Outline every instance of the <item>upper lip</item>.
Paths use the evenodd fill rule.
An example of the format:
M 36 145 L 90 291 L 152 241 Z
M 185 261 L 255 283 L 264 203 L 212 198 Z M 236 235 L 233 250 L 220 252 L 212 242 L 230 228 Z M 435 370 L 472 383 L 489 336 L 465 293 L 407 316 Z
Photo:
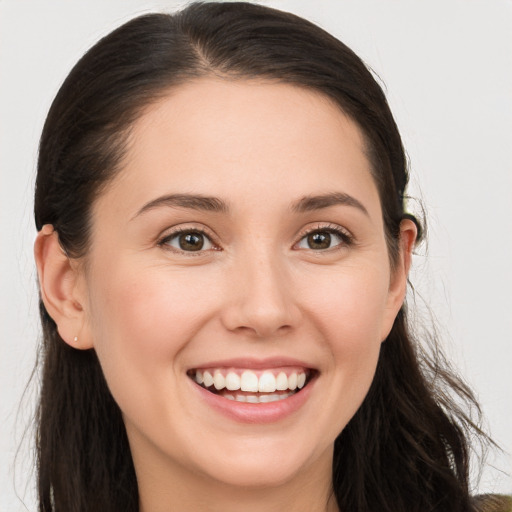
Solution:
M 262 358 L 242 357 L 203 362 L 191 367 L 189 370 L 203 368 L 238 368 L 258 370 L 286 367 L 298 367 L 306 369 L 316 369 L 311 364 L 294 358 L 284 356 L 282 357 Z

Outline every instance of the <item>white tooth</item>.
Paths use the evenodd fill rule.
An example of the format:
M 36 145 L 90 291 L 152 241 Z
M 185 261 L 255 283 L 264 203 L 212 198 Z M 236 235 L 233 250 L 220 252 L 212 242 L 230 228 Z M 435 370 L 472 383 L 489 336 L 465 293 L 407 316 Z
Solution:
M 305 373 L 300 373 L 298 376 L 297 382 L 297 386 L 300 390 L 301 389 L 304 387 L 306 379 L 306 377 Z
M 285 373 L 284 372 L 280 372 L 277 377 L 276 382 L 276 389 L 279 390 L 287 390 L 288 388 L 288 379 Z
M 195 376 L 195 380 L 198 384 L 202 384 L 203 382 L 203 376 L 201 371 L 199 370 L 197 370 Z
M 249 403 L 258 403 L 259 401 L 257 396 L 253 395 L 247 395 L 246 400 Z
M 214 382 L 214 380 L 212 376 L 209 371 L 205 371 L 203 375 L 203 383 L 205 387 L 210 387 Z
M 296 373 L 292 373 L 288 378 L 288 387 L 291 391 L 292 390 L 296 389 L 297 385 L 297 375 Z
M 228 390 L 239 390 L 241 381 L 240 376 L 234 372 L 229 372 L 226 377 L 225 381 L 225 385 Z
M 264 392 L 271 393 L 276 391 L 276 379 L 274 375 L 270 372 L 265 372 L 259 377 L 258 389 L 260 392 Z
M 235 398 L 236 401 L 241 402 L 246 402 L 247 400 L 246 401 L 246 396 L 244 395 L 236 395 Z
M 258 392 L 258 378 L 256 374 L 251 371 L 247 370 L 242 373 L 241 378 L 241 390 L 248 392 Z
M 279 401 L 281 399 L 280 395 L 274 394 L 276 395 L 272 395 L 268 398 L 271 398 L 271 402 Z
M 214 374 L 213 381 L 214 379 L 214 385 L 217 390 L 222 390 L 225 386 L 225 378 L 220 371 L 216 370 Z
M 235 401 L 233 400 L 235 400 L 235 396 L 230 394 L 224 394 L 223 397 L 227 399 Z
M 259 397 L 259 402 L 261 403 L 265 403 L 273 401 L 273 397 L 276 395 L 263 395 Z

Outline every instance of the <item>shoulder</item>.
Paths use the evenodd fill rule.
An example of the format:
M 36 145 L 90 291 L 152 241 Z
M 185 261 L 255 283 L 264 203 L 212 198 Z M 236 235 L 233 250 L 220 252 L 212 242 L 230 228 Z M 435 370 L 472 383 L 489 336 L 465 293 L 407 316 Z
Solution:
M 512 512 L 512 496 L 505 495 L 491 494 L 484 494 L 473 497 L 473 502 L 476 512 Z

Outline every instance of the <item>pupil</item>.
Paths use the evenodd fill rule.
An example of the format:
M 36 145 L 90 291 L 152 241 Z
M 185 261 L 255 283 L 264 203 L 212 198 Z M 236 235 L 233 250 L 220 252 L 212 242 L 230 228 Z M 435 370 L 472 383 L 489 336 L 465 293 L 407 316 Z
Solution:
M 203 238 L 201 234 L 193 233 L 189 233 L 183 234 L 179 237 L 179 244 L 181 249 L 191 251 L 197 251 L 203 248 L 204 242 Z
M 331 235 L 326 232 L 319 232 L 308 235 L 308 245 L 313 249 L 326 249 L 330 247 L 331 241 Z

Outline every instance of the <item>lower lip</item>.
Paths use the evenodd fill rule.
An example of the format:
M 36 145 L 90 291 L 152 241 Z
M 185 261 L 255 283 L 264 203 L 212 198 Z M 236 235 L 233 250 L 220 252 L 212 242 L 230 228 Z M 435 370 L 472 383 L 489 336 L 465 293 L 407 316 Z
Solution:
M 192 386 L 196 389 L 199 394 L 201 399 L 205 401 L 207 405 L 233 420 L 243 423 L 260 424 L 277 422 L 289 416 L 301 408 L 309 398 L 312 389 L 317 379 L 313 378 L 306 386 L 296 393 L 287 398 L 275 402 L 259 403 L 247 403 L 234 401 L 213 393 L 207 390 L 190 379 Z

